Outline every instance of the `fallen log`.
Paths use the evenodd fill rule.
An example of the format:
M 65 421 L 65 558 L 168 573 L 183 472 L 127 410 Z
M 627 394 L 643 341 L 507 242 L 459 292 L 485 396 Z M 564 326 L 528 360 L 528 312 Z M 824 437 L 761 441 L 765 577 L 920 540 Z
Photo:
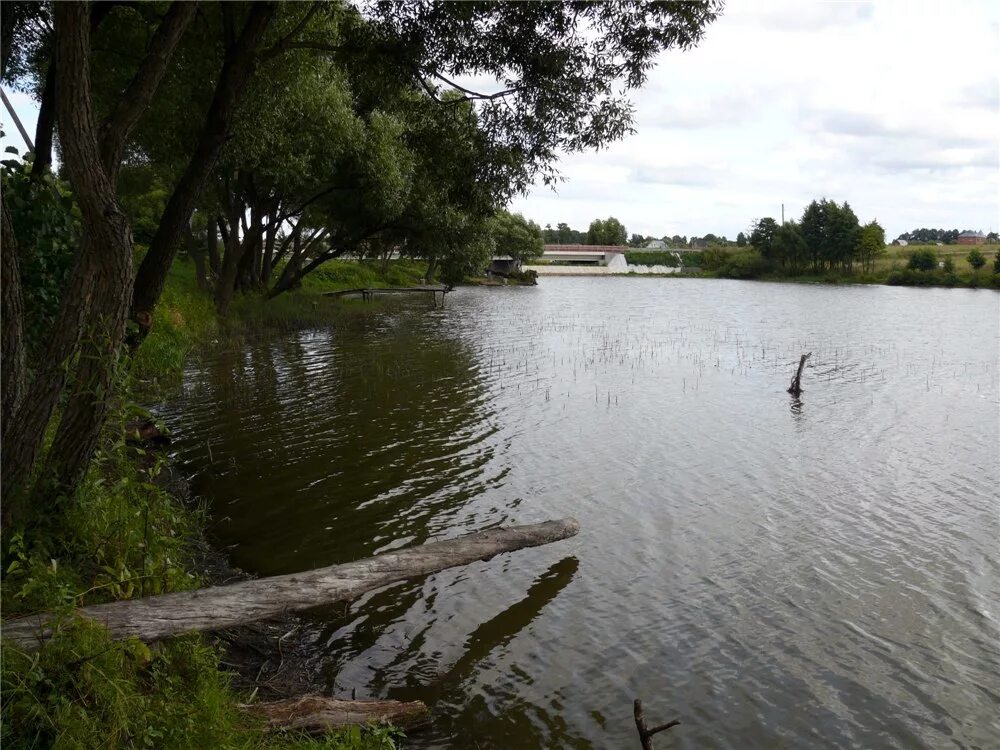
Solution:
M 268 729 L 290 729 L 317 732 L 351 726 L 378 723 L 389 723 L 402 729 L 411 729 L 428 724 L 432 718 L 428 709 L 422 701 L 368 700 L 343 700 L 314 695 L 306 695 L 295 698 L 244 705 L 243 710 L 265 718 Z
M 573 517 L 528 525 L 487 530 L 455 538 L 388 552 L 357 561 L 298 573 L 246 581 L 228 585 L 89 606 L 77 610 L 77 614 L 105 625 L 114 639 L 133 637 L 150 642 L 189 632 L 219 630 L 339 601 L 350 601 L 388 584 L 491 558 L 502 553 L 546 544 L 574 536 L 579 530 L 579 524 Z M 35 650 L 52 635 L 53 613 L 42 613 L 6 621 L 1 636 L 26 650 Z

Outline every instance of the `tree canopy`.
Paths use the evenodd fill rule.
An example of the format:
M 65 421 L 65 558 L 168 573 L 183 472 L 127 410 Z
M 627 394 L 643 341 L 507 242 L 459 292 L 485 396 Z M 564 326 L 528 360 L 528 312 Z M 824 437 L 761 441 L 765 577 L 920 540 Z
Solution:
M 499 210 L 534 181 L 555 182 L 558 155 L 606 146 L 632 130 L 630 93 L 642 85 L 659 52 L 693 46 L 722 9 L 718 0 L 665 3 L 439 3 L 432 0 L 280 3 L 272 2 L 40 3 L 15 1 L 4 4 L 2 78 L 40 101 L 34 151 L 23 174 L 42 182 L 57 150 L 66 187 L 71 187 L 79 239 L 62 285 L 50 289 L 49 327 L 27 318 L 41 308 L 23 304 L 19 258 L 5 259 L 4 350 L 16 352 L 25 332 L 40 332 L 41 367 L 29 373 L 21 367 L 4 381 L 5 446 L 2 471 L 4 493 L 38 475 L 32 498 L 56 497 L 49 487 L 73 488 L 95 450 L 124 339 L 134 349 L 148 332 L 169 269 L 182 247 L 195 259 L 202 284 L 224 313 L 234 293 L 281 294 L 327 260 L 342 255 L 386 258 L 396 254 L 427 259 L 429 278 L 439 271 L 451 279 L 481 268 L 498 242 L 527 257 L 537 250 L 538 227 Z M 24 230 L 31 222 L 4 212 L 4 238 L 20 244 L 28 271 L 44 234 Z M 34 472 L 58 404 L 62 407 L 43 472 Z M 624 245 L 624 228 L 617 224 L 603 240 Z M 26 505 L 7 503 L 15 516 Z

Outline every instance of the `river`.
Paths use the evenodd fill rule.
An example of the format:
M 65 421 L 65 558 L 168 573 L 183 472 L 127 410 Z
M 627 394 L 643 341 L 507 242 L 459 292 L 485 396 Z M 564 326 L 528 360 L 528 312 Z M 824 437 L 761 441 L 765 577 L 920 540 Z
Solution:
M 462 288 L 440 309 L 421 299 L 351 306 L 327 328 L 222 343 L 192 358 L 181 389 L 157 411 L 174 432 L 177 459 L 211 509 L 213 534 L 238 566 L 262 575 L 293 572 L 492 526 L 573 515 L 583 527 L 576 538 L 382 589 L 349 606 L 319 608 L 310 618 L 316 673 L 333 694 L 426 700 L 437 718 L 432 729 L 405 742 L 416 748 L 638 748 L 631 700 L 642 697 L 650 723 L 682 719 L 657 745 L 678 748 L 863 747 L 1000 747 L 1000 295 L 993 291 L 809 285 L 625 277 L 545 279 L 535 288 Z M 799 400 L 785 392 L 801 353 L 812 352 Z

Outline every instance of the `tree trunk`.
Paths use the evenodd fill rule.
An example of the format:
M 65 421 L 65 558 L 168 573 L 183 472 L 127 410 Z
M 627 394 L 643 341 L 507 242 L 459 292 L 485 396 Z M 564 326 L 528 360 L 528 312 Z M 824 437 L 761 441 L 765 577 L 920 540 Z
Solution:
M 244 209 L 244 204 L 238 196 L 231 195 L 228 215 L 228 227 L 227 240 L 221 267 L 216 282 L 214 298 L 216 309 L 219 314 L 225 314 L 233 296 L 241 259 L 249 238 L 245 237 L 241 240 L 239 234 L 240 217 Z
M 200 246 L 189 231 L 186 237 L 188 252 L 195 266 L 196 282 L 200 290 L 205 291 L 209 291 L 210 289 L 206 264 L 207 248 Z
M 348 727 L 384 723 L 388 723 L 403 729 L 410 729 L 428 724 L 431 718 L 427 706 L 421 701 L 402 702 L 393 700 L 342 700 L 316 695 L 307 695 L 276 701 L 244 705 L 243 709 L 247 712 L 265 718 L 268 729 L 295 730 L 319 732 Z
M 93 454 L 107 412 L 118 350 L 122 341 L 131 291 L 133 255 L 129 220 L 118 204 L 114 181 L 103 166 L 91 96 L 89 71 L 90 25 L 87 6 L 69 3 L 55 5 L 58 122 L 64 162 L 81 212 L 82 235 L 78 266 L 81 276 L 88 281 L 85 298 L 91 301 L 81 327 L 81 351 L 69 399 L 63 412 L 47 462 L 34 494 L 36 499 L 51 502 L 50 482 L 60 489 L 68 492 L 82 475 Z
M 226 242 L 225 229 L 222 218 L 212 219 L 208 222 L 207 240 L 208 244 L 208 255 L 209 265 L 213 273 L 217 275 L 221 269 L 221 260 L 219 254 L 219 237 L 222 236 L 222 243 Z
M 188 224 L 197 199 L 229 134 L 229 126 L 254 67 L 257 46 L 262 38 L 275 12 L 275 2 L 256 2 L 251 4 L 246 22 L 235 44 L 228 50 L 200 137 L 186 169 L 170 197 L 149 248 L 137 272 L 132 305 L 132 317 L 138 324 L 138 335 L 130 339 L 130 345 L 136 348 L 148 332 L 152 319 L 152 312 L 162 293 L 168 271 L 176 255 L 182 231 Z
M 0 229 L 0 262 L 2 266 L 2 277 L 0 281 L 0 293 L 2 300 L 0 311 L 3 322 L 0 344 L 0 426 L 0 445 L 6 450 L 12 419 L 20 407 L 24 394 L 26 370 L 23 331 L 23 300 L 16 239 L 5 196 L 0 196 L 2 211 L 2 225 Z M 3 501 L 0 505 L 0 528 L 5 529 L 19 520 L 20 508 L 14 498 L 4 493 Z
M 52 159 L 53 132 L 55 119 L 56 77 L 56 66 L 54 60 L 50 62 L 47 72 L 35 129 L 34 158 L 32 169 L 32 178 L 38 180 L 51 169 Z
M 568 518 L 529 525 L 493 529 L 420 546 L 391 551 L 358 561 L 299 573 L 246 581 L 231 585 L 88 606 L 77 613 L 105 625 L 114 639 L 133 637 L 150 642 L 194 631 L 213 631 L 313 608 L 322 604 L 354 600 L 369 592 L 389 584 L 477 561 L 490 559 L 501 553 L 547 544 L 574 536 L 580 531 L 576 519 Z M 3 631 L 4 638 L 26 650 L 33 650 L 52 635 L 51 624 L 55 614 L 44 613 L 6 621 Z

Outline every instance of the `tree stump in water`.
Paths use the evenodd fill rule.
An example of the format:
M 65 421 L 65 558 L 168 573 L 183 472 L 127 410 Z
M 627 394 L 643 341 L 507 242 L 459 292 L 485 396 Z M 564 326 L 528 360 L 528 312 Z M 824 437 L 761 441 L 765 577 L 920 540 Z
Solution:
M 792 379 L 787 392 L 795 396 L 801 395 L 801 378 L 807 359 L 811 356 L 811 352 L 801 356 L 796 374 Z
M 681 723 L 679 720 L 673 720 L 664 724 L 656 726 L 652 728 L 647 728 L 641 701 L 640 699 L 635 699 L 634 704 L 634 717 L 636 726 L 639 734 L 642 750 L 653 750 L 652 740 L 652 736 L 664 730 L 668 729 Z

